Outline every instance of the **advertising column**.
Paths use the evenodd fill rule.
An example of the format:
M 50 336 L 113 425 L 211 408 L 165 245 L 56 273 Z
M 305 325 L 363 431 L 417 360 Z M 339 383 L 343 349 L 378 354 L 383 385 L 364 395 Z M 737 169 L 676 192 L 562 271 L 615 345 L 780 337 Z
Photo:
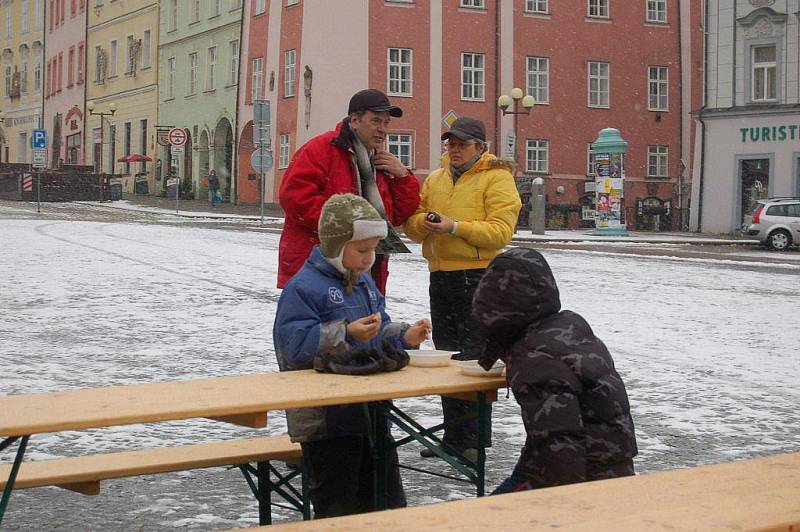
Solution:
M 595 171 L 595 229 L 594 234 L 609 236 L 627 236 L 624 203 L 624 157 L 627 147 L 627 142 L 621 138 L 619 131 L 613 128 L 607 128 L 600 131 L 597 138 L 591 147 L 594 153 Z

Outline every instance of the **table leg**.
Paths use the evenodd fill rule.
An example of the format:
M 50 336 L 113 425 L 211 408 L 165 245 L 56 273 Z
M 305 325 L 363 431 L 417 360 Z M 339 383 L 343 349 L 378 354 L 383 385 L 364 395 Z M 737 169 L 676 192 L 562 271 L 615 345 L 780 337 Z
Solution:
M 384 403 L 374 403 L 372 408 L 373 412 L 374 434 L 374 450 L 373 455 L 375 502 L 375 510 L 383 510 L 387 508 L 387 449 L 388 438 L 385 408 Z
M 16 478 L 23 459 L 24 455 L 30 435 L 24 435 L 21 439 L 11 471 L 0 502 L 0 523 L 1 525 L 5 513 Z M 0 445 L 0 450 L 6 448 L 19 437 L 6 438 Z
M 486 437 L 487 429 L 486 425 L 487 419 L 486 394 L 483 392 L 478 392 L 477 410 L 478 422 L 478 432 L 477 436 L 478 450 L 476 469 L 477 478 L 476 485 L 477 496 L 480 497 L 484 496 L 485 486 L 485 470 L 486 448 Z
M 261 496 L 258 498 L 259 516 L 259 525 L 272 525 L 271 510 L 271 498 L 272 490 L 269 466 L 269 462 L 258 461 L 257 464 L 257 481 L 258 491 Z

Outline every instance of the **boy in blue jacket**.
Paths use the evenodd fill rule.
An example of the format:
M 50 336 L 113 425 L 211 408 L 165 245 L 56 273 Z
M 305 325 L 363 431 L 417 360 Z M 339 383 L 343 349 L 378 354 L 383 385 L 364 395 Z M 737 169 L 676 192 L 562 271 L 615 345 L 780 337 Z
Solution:
M 409 349 L 417 346 L 429 336 L 431 326 L 428 320 L 421 320 L 412 325 L 392 322 L 385 311 L 385 301 L 369 274 L 378 242 L 387 235 L 387 224 L 365 198 L 349 194 L 333 195 L 324 205 L 318 227 L 320 241 L 303 267 L 286 285 L 279 300 L 274 327 L 274 343 L 280 371 L 288 371 L 312 368 L 318 355 L 336 356 L 359 350 Z M 287 410 L 288 431 L 293 441 L 300 442 L 309 469 L 311 498 L 316 518 L 339 516 L 374 510 L 373 462 L 368 436 L 368 422 L 361 404 Z M 399 472 L 397 454 L 388 456 L 387 501 L 389 508 L 406 506 L 405 497 Z

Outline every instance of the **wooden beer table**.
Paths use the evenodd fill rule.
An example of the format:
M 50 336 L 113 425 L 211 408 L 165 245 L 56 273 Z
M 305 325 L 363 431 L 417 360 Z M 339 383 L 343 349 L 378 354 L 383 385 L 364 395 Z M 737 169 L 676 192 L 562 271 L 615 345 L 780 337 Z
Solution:
M 208 418 L 260 429 L 266 426 L 268 411 L 358 403 L 365 403 L 372 429 L 370 436 L 375 448 L 376 482 L 379 489 L 385 480 L 385 428 L 387 419 L 408 435 L 396 442 L 395 447 L 416 441 L 431 449 L 475 485 L 478 497 L 484 494 L 485 440 L 485 405 L 495 400 L 497 389 L 506 385 L 505 377 L 472 377 L 461 374 L 455 362 L 446 367 L 423 368 L 410 366 L 400 371 L 366 376 L 350 376 L 318 373 L 312 370 L 267 373 L 204 379 L 115 386 L 44 393 L 0 396 L 0 452 L 19 439 L 19 445 L 0 503 L 0 524 L 30 437 L 35 434 L 197 418 Z M 479 424 L 478 458 L 476 462 L 444 452 L 436 434 L 444 425 L 426 428 L 415 422 L 412 416 L 391 404 L 389 400 L 427 395 L 446 395 L 477 401 Z M 377 508 L 385 508 L 385 499 L 376 500 Z

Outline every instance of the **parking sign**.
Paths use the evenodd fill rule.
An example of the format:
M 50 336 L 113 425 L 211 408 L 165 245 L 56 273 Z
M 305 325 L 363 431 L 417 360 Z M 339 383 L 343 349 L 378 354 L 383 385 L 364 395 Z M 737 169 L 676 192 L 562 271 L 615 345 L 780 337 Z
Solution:
M 47 131 L 43 129 L 34 129 L 32 132 L 31 142 L 32 140 L 32 148 L 37 149 L 47 149 Z

